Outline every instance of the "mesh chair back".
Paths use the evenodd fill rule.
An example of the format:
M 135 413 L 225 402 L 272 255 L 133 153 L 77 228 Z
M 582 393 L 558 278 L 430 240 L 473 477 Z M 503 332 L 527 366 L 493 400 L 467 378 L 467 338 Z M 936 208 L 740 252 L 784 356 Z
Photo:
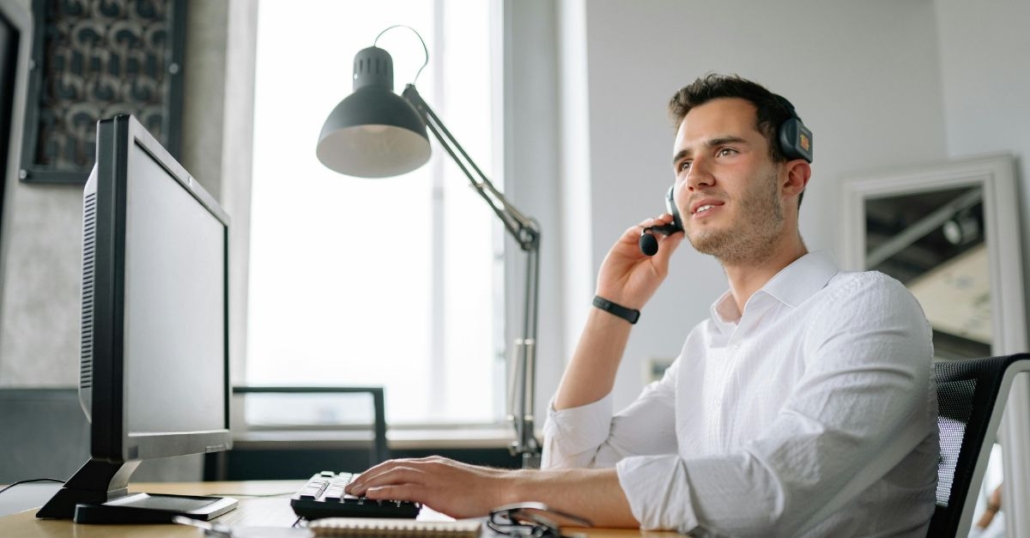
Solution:
M 1001 394 L 1004 373 L 1011 364 L 1021 360 L 1030 360 L 1030 355 L 1020 354 L 1010 356 L 939 362 L 935 364 L 935 378 L 937 384 L 941 457 L 938 468 L 937 506 L 928 531 L 927 537 L 953 537 L 957 534 L 966 502 L 975 477 L 983 474 L 987 454 L 980 454 L 989 433 L 993 435 L 991 417 L 999 397 L 1005 398 L 1008 394 Z

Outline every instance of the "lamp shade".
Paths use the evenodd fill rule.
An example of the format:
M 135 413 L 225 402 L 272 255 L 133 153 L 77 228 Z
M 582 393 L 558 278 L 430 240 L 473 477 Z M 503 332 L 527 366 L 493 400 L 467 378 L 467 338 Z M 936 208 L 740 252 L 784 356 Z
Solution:
M 384 50 L 374 46 L 362 50 L 354 58 L 354 92 L 338 104 L 326 119 L 320 134 L 316 150 L 317 158 L 327 167 L 337 172 L 358 177 L 375 178 L 396 176 L 416 169 L 428 161 L 431 152 L 425 122 L 417 110 L 406 100 L 393 92 L 392 57 Z

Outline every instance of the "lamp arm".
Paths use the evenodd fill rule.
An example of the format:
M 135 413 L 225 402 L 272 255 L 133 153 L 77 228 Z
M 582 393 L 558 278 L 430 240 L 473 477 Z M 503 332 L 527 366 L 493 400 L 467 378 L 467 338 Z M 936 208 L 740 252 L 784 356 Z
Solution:
M 455 139 L 437 115 L 422 98 L 413 84 L 408 84 L 402 95 L 423 117 L 428 128 L 466 176 L 478 194 L 485 200 L 526 255 L 526 274 L 523 318 L 522 337 L 515 340 L 509 391 L 509 419 L 513 421 L 516 437 L 510 448 L 513 455 L 522 455 L 524 467 L 539 467 L 540 457 L 540 445 L 535 437 L 534 418 L 536 341 L 539 289 L 539 254 L 540 232 L 538 223 L 515 208 L 494 186 Z
M 490 206 L 512 236 L 523 250 L 529 250 L 536 241 L 535 236 L 539 236 L 539 227 L 535 220 L 526 216 L 507 200 L 496 188 L 468 155 L 428 104 L 422 98 L 413 84 L 408 84 L 402 95 L 424 118 L 427 126 L 441 145 L 466 176 L 475 190 Z

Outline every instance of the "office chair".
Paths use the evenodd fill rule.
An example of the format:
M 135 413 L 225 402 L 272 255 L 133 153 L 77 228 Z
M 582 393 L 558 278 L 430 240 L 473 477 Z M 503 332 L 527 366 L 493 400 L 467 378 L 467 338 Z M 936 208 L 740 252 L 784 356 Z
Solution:
M 388 459 L 389 455 L 386 434 L 385 401 L 384 391 L 383 387 L 348 387 L 332 386 L 324 387 L 302 386 L 235 386 L 231 388 L 234 395 L 257 394 L 294 394 L 327 395 L 352 394 L 365 393 L 370 395 L 372 399 L 373 424 L 372 429 L 373 440 L 371 447 L 370 466 L 377 464 Z
M 387 445 L 384 389 L 380 387 L 298 386 L 233 386 L 232 392 L 236 401 L 233 406 L 232 426 L 234 433 L 233 451 L 209 455 L 206 460 L 204 474 L 206 480 L 253 479 L 284 478 L 288 475 L 311 472 L 313 466 L 322 466 L 318 470 L 359 470 L 389 459 L 389 450 Z M 245 417 L 246 397 L 250 396 L 256 398 L 289 396 L 302 398 L 291 401 L 280 401 L 279 406 L 303 405 L 303 396 L 336 397 L 363 393 L 370 397 L 371 424 L 342 422 L 338 423 L 330 416 L 330 422 L 249 425 Z M 367 459 L 360 457 L 355 461 L 350 445 L 357 441 L 359 446 L 365 445 L 366 433 L 370 434 L 369 440 L 370 451 Z M 354 401 L 344 398 L 339 404 L 348 405 Z M 267 465 L 271 461 L 276 463 L 272 466 Z
M 1019 373 L 1030 372 L 1030 354 L 1023 354 L 987 358 L 936 362 L 935 367 L 938 400 L 941 458 L 938 465 L 938 479 L 936 508 L 927 534 L 928 538 L 949 538 L 966 535 L 971 525 L 976 497 L 969 495 L 971 488 L 975 492 L 983 478 L 994 439 L 1014 377 Z

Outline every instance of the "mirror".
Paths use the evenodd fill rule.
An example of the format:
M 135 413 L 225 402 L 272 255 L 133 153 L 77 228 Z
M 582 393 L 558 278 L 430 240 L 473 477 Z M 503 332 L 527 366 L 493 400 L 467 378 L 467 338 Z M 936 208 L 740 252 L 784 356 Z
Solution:
M 1027 351 L 1023 274 L 1014 159 L 1009 154 L 994 154 L 931 165 L 905 168 L 845 178 L 843 184 L 841 264 L 845 270 L 879 270 L 903 282 L 920 303 L 932 327 L 936 360 L 948 360 L 1010 354 Z M 1024 374 L 1013 386 L 999 432 L 1002 466 L 995 474 L 1004 476 L 1003 509 L 1006 502 L 1018 507 L 1027 504 L 1022 494 L 1030 485 L 1030 389 Z M 1015 518 L 1019 511 L 1008 510 L 1005 518 L 1012 529 L 1021 528 Z M 992 491 L 1001 479 L 999 475 L 988 486 Z
M 897 279 L 907 286 L 920 302 L 934 331 L 934 346 L 938 359 L 956 359 L 1015 353 L 1027 350 L 1020 235 L 1013 158 L 1005 153 L 847 178 L 843 184 L 842 266 L 848 270 L 879 270 Z

